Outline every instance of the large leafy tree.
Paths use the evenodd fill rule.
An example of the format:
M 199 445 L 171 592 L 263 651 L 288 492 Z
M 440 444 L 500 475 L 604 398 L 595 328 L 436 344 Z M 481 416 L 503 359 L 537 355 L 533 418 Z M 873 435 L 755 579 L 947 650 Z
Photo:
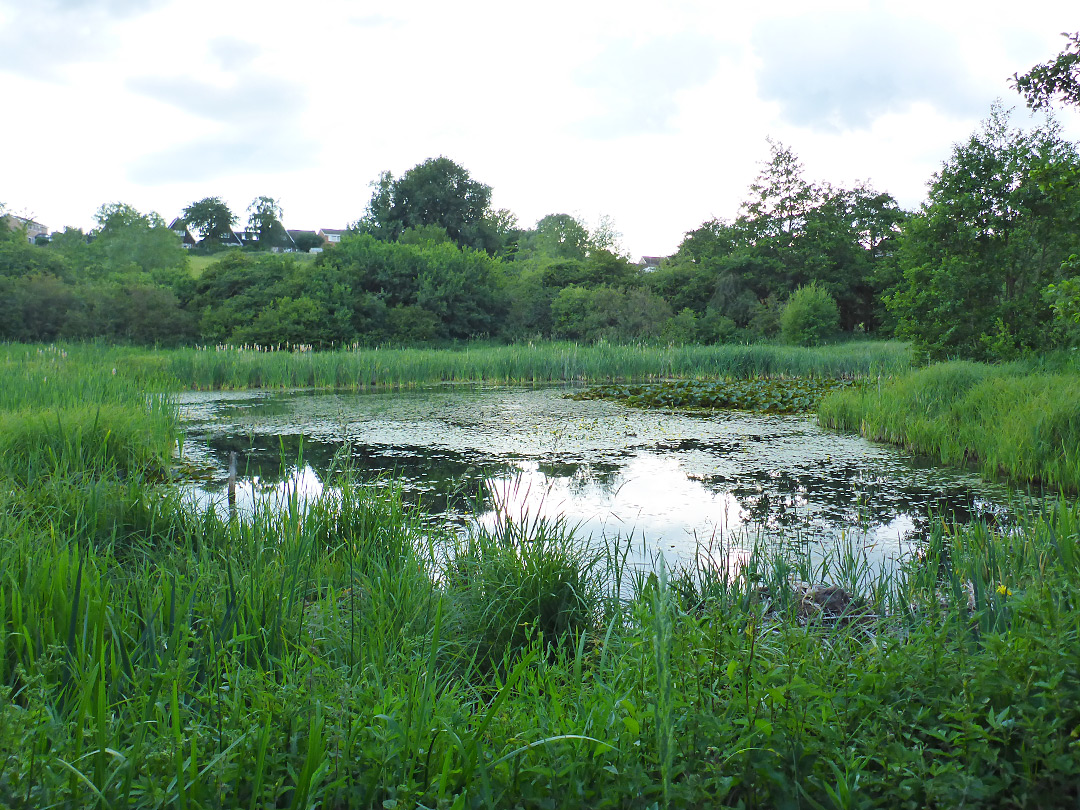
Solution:
M 155 212 L 142 213 L 126 203 L 117 202 L 101 205 L 95 215 L 96 227 L 92 232 L 91 257 L 99 262 L 102 269 L 111 273 L 124 273 L 132 271 L 151 273 L 181 268 L 186 265 L 187 258 L 179 237 L 167 227 L 161 216 Z M 62 253 L 64 247 L 58 246 Z
M 1029 131 L 1011 127 L 1009 112 L 997 104 L 979 131 L 957 146 L 931 183 L 928 201 L 906 226 L 897 259 L 903 277 L 886 300 L 897 319 L 897 335 L 911 339 L 931 357 L 962 356 L 981 358 L 1003 358 L 1046 343 L 1051 312 L 1043 299 L 1044 289 L 1060 275 L 1062 263 L 1080 242 L 1076 229 L 1080 208 L 1080 157 L 1074 144 L 1063 139 L 1055 122 Z
M 648 278 L 650 285 L 681 313 L 685 307 L 702 316 L 709 311 L 732 319 L 737 325 L 768 333 L 777 328 L 780 305 L 798 288 L 816 282 L 838 303 L 841 327 L 849 332 L 861 324 L 870 330 L 877 326 L 876 297 L 880 290 L 881 266 L 890 253 L 903 215 L 893 198 L 862 184 L 850 190 L 806 181 L 801 162 L 790 148 L 769 140 L 770 156 L 749 189 L 749 194 L 735 222 L 711 220 L 687 234 L 676 256 Z
M 183 218 L 188 227 L 195 229 L 203 239 L 213 242 L 221 242 L 230 239 L 232 225 L 237 223 L 237 218 L 232 212 L 227 204 L 218 197 L 207 197 L 193 203 L 186 207 L 183 212 Z
M 1053 59 L 1035 66 L 1023 75 L 1013 74 L 1013 84 L 1016 90 L 1022 94 L 1031 108 L 1038 109 L 1049 106 L 1055 96 L 1066 104 L 1080 106 L 1080 32 L 1071 34 L 1063 33 L 1067 40 L 1067 46 Z
M 288 235 L 282 223 L 283 211 L 278 201 L 268 196 L 260 196 L 255 198 L 248 207 L 248 229 L 255 232 L 258 237 L 259 247 L 266 249 L 284 246 L 288 241 Z
M 390 172 L 384 172 L 374 184 L 374 190 L 364 216 L 357 224 L 356 229 L 390 242 L 396 240 L 405 229 L 432 226 L 441 226 L 458 246 L 486 249 L 492 252 L 497 246 L 499 228 L 504 219 L 490 211 L 491 187 L 473 179 L 465 168 L 445 157 L 427 159 L 395 179 Z

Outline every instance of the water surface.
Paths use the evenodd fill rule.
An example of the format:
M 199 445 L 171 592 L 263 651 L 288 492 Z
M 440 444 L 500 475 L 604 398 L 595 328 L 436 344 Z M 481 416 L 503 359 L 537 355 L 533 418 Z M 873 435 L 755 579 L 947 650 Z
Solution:
M 663 550 L 667 560 L 687 561 L 726 546 L 745 547 L 756 540 L 804 547 L 819 556 L 849 547 L 865 553 L 873 566 L 889 566 L 918 543 L 934 514 L 948 514 L 961 521 L 1002 514 L 1011 495 L 1003 485 L 984 482 L 973 473 L 938 467 L 893 448 L 820 428 L 812 415 L 761 415 L 732 412 L 701 416 L 632 409 L 612 402 L 566 400 L 567 388 L 482 387 L 458 385 L 390 392 L 336 394 L 316 392 L 187 393 L 178 398 L 186 432 L 184 456 L 205 468 L 207 475 L 187 488 L 198 500 L 223 502 L 230 452 L 239 453 L 238 506 L 249 510 L 256 501 L 296 490 L 303 498 L 320 493 L 334 455 L 346 454 L 368 479 L 399 482 L 406 497 L 438 523 L 490 522 L 497 504 L 513 515 L 558 515 L 596 539 L 618 535 L 631 538 L 633 560 L 643 561 Z

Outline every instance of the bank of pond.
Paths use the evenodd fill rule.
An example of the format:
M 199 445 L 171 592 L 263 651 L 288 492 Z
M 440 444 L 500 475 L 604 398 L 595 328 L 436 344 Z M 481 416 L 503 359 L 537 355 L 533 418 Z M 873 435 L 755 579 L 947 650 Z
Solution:
M 175 479 L 213 461 L 214 445 L 198 451 L 215 411 L 239 426 L 259 418 L 291 420 L 289 397 L 177 395 L 201 387 L 195 364 L 257 367 L 260 360 L 237 350 L 158 354 L 89 346 L 7 346 L 0 355 L 0 690 L 0 802 L 13 807 L 837 807 L 1074 806 L 1080 798 L 1080 512 L 1070 497 L 1077 485 L 1077 383 L 1068 357 L 1049 365 L 882 367 L 880 356 L 852 373 L 835 373 L 836 355 L 801 356 L 767 375 L 843 380 L 834 392 L 797 381 L 792 410 L 817 407 L 821 423 L 887 441 L 1018 485 L 1011 508 L 928 519 L 896 565 L 875 565 L 864 548 L 847 545 L 825 555 L 800 542 L 772 542 L 774 532 L 717 534 L 707 554 L 677 555 L 658 545 L 648 565 L 636 556 L 633 536 L 612 532 L 596 543 L 563 516 L 490 504 L 469 524 L 433 521 L 399 478 L 366 476 L 356 453 L 332 452 L 313 493 L 292 482 L 240 508 L 190 497 Z M 720 431 L 720 387 L 707 381 L 665 383 L 677 355 L 649 357 L 637 375 L 604 367 L 602 346 L 592 370 L 563 381 L 656 386 L 619 394 L 632 404 L 564 399 L 569 391 L 545 389 L 538 410 L 557 420 L 560 406 L 602 408 L 601 428 L 576 425 L 551 440 L 610 452 L 653 453 L 667 430 Z M 532 460 L 521 429 L 492 430 L 481 399 L 467 399 L 458 422 L 480 425 L 522 463 Z M 287 352 L 265 358 L 265 369 L 351 369 L 367 359 Z M 412 356 L 397 385 L 440 381 L 454 359 Z M 709 465 L 758 447 L 747 431 L 728 446 L 675 450 Z M 815 418 L 757 409 L 755 425 L 811 425 Z M 402 427 L 395 415 L 359 419 L 358 438 Z M 664 397 L 693 389 L 697 413 L 680 416 Z M 710 375 L 749 396 L 756 373 Z M 317 436 L 277 454 L 286 463 L 319 445 Z M 485 370 L 521 362 L 484 348 Z M 366 371 L 350 382 L 325 385 L 355 391 L 373 383 Z M 441 400 L 413 396 L 422 417 Z M 775 380 L 762 385 L 774 403 L 782 396 Z

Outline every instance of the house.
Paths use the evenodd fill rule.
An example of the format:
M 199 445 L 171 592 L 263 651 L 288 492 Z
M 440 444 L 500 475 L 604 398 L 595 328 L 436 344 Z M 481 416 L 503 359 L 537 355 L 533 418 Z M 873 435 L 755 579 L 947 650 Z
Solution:
M 234 230 L 230 228 L 228 235 L 217 240 L 216 243 L 227 247 L 243 247 L 244 243 Z M 197 242 L 197 245 L 202 246 L 209 244 L 211 240 L 206 236 Z
M 49 231 L 47 227 L 31 219 L 18 216 L 14 214 L 7 214 L 0 216 L 0 222 L 4 222 L 11 230 L 24 229 L 30 244 L 35 244 L 40 236 L 47 240 Z
M 167 226 L 181 238 L 182 247 L 190 250 L 196 246 L 197 242 L 181 217 L 177 217 Z
M 638 264 L 642 271 L 643 272 L 652 272 L 659 269 L 662 261 L 669 257 L 659 256 L 642 256 L 639 261 Z
M 340 242 L 342 237 L 349 232 L 345 229 L 319 229 L 316 234 L 321 237 L 326 245 L 332 245 Z
M 242 246 L 251 248 L 255 250 L 260 249 L 260 236 L 258 231 L 248 229 L 240 231 L 233 230 L 233 236 Z M 296 250 L 296 245 L 289 231 L 283 230 L 279 232 L 284 235 L 280 240 L 280 244 L 273 245 L 268 248 L 271 252 L 277 253 L 284 252 L 292 252 Z

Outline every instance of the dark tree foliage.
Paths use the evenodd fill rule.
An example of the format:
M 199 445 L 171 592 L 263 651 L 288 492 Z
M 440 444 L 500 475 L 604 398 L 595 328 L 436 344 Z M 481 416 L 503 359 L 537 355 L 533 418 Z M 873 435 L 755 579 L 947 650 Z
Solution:
M 197 282 L 189 307 L 201 313 L 200 328 L 203 340 L 276 346 L 288 343 L 325 347 L 347 343 L 409 342 L 440 339 L 463 339 L 495 333 L 505 312 L 500 263 L 481 251 L 462 249 L 449 242 L 413 244 L 385 242 L 368 235 L 349 236 L 313 264 L 301 264 L 287 256 L 232 254 L 208 268 Z
M 99 274 L 135 271 L 145 273 L 186 267 L 187 257 L 179 236 L 167 227 L 163 219 L 155 211 L 144 215 L 126 203 L 111 203 L 100 207 L 94 217 L 99 226 L 92 233 L 88 257 Z M 77 259 L 79 249 L 76 244 L 78 237 L 77 233 L 66 239 L 57 249 Z
M 1066 47 L 1052 60 L 1035 66 L 1023 75 L 1013 74 L 1013 87 L 1023 95 L 1029 107 L 1036 109 L 1047 108 L 1056 97 L 1065 104 L 1080 106 L 1080 32 L 1071 34 L 1061 33 L 1067 40 Z
M 466 168 L 445 157 L 430 158 L 408 170 L 396 180 L 390 172 L 384 172 L 374 184 L 374 190 L 363 218 L 356 224 L 355 229 L 387 241 L 397 240 L 406 229 L 433 226 L 442 227 L 458 246 L 475 248 L 494 252 L 501 246 L 500 235 L 507 230 L 506 218 L 490 211 L 491 187 L 472 179 Z
M 217 197 L 208 197 L 195 202 L 186 207 L 183 212 L 183 219 L 189 228 L 193 228 L 199 233 L 201 238 L 211 243 L 226 241 L 231 237 L 231 228 L 237 222 L 237 218 L 232 212 L 226 203 Z
M 257 235 L 259 248 L 264 249 L 285 247 L 289 242 L 289 238 L 282 222 L 283 212 L 279 203 L 273 198 L 265 196 L 259 196 L 254 199 L 248 208 L 248 229 Z
M 294 243 L 298 251 L 305 253 L 309 252 L 311 249 L 323 246 L 323 239 L 315 232 L 298 233 L 294 238 Z
M 897 319 L 897 335 L 909 338 L 931 357 L 1008 358 L 1026 349 L 1048 346 L 1052 313 L 1043 296 L 1048 285 L 1059 279 L 1065 259 L 1080 248 L 1080 157 L 1074 144 L 1062 139 L 1055 123 L 1028 132 L 1010 127 L 1010 113 L 996 105 L 980 130 L 956 148 L 931 183 L 928 201 L 907 225 L 896 261 L 903 276 L 886 300 Z
M 685 308 L 702 317 L 708 311 L 727 318 L 750 333 L 771 335 L 779 326 L 778 316 L 783 303 L 796 289 L 812 283 L 818 284 L 838 303 L 841 329 L 849 332 L 857 328 L 875 329 L 879 323 L 877 296 L 887 275 L 881 270 L 890 257 L 904 215 L 892 197 L 862 184 L 849 190 L 805 181 L 801 163 L 789 148 L 769 140 L 770 158 L 750 188 L 750 195 L 734 223 L 713 219 L 687 234 L 677 254 L 648 277 L 648 284 L 681 313 Z

